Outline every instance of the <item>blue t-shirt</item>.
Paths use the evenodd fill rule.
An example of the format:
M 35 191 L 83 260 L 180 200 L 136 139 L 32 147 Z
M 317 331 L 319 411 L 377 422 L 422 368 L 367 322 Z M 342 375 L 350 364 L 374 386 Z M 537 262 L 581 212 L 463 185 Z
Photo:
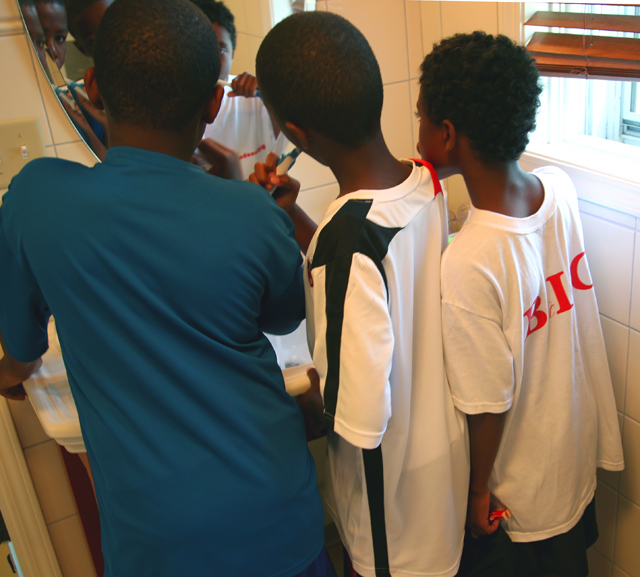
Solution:
M 320 552 L 323 542 L 323 515 L 314 466 L 306 445 L 302 415 L 295 401 L 286 393 L 274 351 L 262 332 L 281 333 L 294 329 L 304 315 L 301 260 L 288 217 L 261 188 L 245 182 L 225 181 L 206 174 L 198 167 L 170 156 L 134 148 L 110 148 L 104 163 L 91 167 L 48 157 L 32 161 L 14 179 L 0 209 L 0 328 L 10 354 L 20 361 L 32 361 L 47 350 L 46 323 L 53 313 L 95 480 L 107 577 L 210 576 L 291 576 L 305 569 Z

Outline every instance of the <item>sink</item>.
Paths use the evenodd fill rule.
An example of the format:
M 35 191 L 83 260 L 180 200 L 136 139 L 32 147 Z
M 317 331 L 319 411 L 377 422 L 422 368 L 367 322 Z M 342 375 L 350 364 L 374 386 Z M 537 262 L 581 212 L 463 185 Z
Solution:
M 297 396 L 305 392 L 311 385 L 306 373 L 307 369 L 313 366 L 307 343 L 306 334 L 306 321 L 303 320 L 299 327 L 291 333 L 286 335 L 276 335 L 266 334 L 276 352 L 278 363 L 282 371 L 287 392 L 293 396 Z
M 72 453 L 86 452 L 80 428 L 77 410 L 70 389 L 54 322 L 52 318 L 48 327 L 49 348 L 43 356 L 43 365 L 38 371 L 23 383 L 29 399 L 46 434 Z
M 43 366 L 23 383 L 25 390 L 45 433 L 72 453 L 86 452 L 81 432 L 77 410 L 71 393 L 55 326 L 55 322 L 52 317 L 48 327 L 49 348 L 43 356 Z M 306 339 L 306 327 L 304 321 L 295 332 L 282 336 L 266 335 L 275 349 L 279 365 L 282 370 L 286 389 L 292 396 L 300 395 L 311 386 L 305 371 L 312 366 Z

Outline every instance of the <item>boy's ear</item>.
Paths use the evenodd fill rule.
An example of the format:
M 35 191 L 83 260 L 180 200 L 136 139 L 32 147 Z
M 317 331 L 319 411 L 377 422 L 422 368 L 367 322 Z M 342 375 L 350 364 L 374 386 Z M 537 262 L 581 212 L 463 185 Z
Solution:
M 95 71 L 94 67 L 91 67 L 86 70 L 84 77 L 84 87 L 91 102 L 100 110 L 104 110 L 104 105 L 103 105 L 95 77 Z
M 300 148 L 305 151 L 309 149 L 309 144 L 310 140 L 308 132 L 304 129 L 291 122 L 287 121 L 285 124 L 285 133 L 288 137 L 294 144 Z M 291 138 L 287 132 L 289 132 L 293 138 Z
M 445 150 L 448 154 L 456 147 L 457 143 L 457 133 L 454 125 L 449 120 L 445 119 L 442 123 L 441 130 L 442 128 L 442 134 Z
M 223 97 L 224 97 L 224 87 L 220 85 L 216 85 L 215 89 L 205 106 L 203 116 L 203 120 L 208 124 L 212 123 L 216 117 L 220 109 Z

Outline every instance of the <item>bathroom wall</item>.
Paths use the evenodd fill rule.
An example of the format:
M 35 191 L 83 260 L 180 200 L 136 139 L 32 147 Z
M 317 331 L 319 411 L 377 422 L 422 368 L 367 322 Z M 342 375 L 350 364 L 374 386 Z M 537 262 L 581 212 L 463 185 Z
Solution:
M 636 544 L 640 530 L 640 214 L 622 208 L 615 212 L 606 206 L 606 195 L 617 187 L 629 189 L 629 184 L 576 173 L 577 188 L 582 196 L 581 207 L 586 243 L 599 302 L 623 436 L 627 466 L 624 473 L 600 473 L 597 501 L 601 537 L 590 555 L 592 577 L 640 577 L 640 547 Z M 317 9 L 334 11 L 353 21 L 367 36 L 379 60 L 385 85 L 383 129 L 393 153 L 401 157 L 414 157 L 418 123 L 414 116 L 420 60 L 436 40 L 454 33 L 479 29 L 517 35 L 513 22 L 514 4 L 497 2 L 447 2 L 406 0 L 319 0 Z M 0 93 L 0 120 L 35 116 L 39 118 L 48 154 L 91 164 L 94 160 L 64 115 L 51 93 L 23 32 L 14 0 L 0 0 L 0 76 L 6 89 Z M 64 495 L 61 504 L 50 504 L 47 495 L 54 486 L 56 495 L 64 493 L 64 486 L 48 479 L 60 466 L 49 441 L 42 436 L 27 404 L 12 404 L 11 408 L 32 475 L 39 492 L 48 527 L 66 577 L 92 575 L 86 564 L 89 553 L 78 532 L 77 518 Z M 227 0 L 235 15 L 239 31 L 234 72 L 252 71 L 254 54 L 272 16 L 255 0 Z M 337 195 L 337 186 L 331 172 L 303 155 L 291 173 L 302 181 L 301 203 L 318 220 L 330 201 Z M 464 184 L 455 177 L 445 183 L 450 195 L 450 206 L 455 207 L 465 200 Z M 539 160 L 526 158 L 523 165 L 533 168 Z M 599 195 L 585 194 L 597 184 Z M 76 551 L 71 559 L 64 548 Z

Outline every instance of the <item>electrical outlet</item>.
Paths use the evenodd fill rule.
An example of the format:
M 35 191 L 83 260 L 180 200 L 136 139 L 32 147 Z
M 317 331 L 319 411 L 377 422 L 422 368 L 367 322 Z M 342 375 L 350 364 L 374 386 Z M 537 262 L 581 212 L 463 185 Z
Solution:
M 45 149 L 38 117 L 30 117 L 21 119 L 4 121 L 0 122 L 0 189 L 6 189 L 14 175 L 18 173 L 26 163 L 35 158 L 45 156 Z

